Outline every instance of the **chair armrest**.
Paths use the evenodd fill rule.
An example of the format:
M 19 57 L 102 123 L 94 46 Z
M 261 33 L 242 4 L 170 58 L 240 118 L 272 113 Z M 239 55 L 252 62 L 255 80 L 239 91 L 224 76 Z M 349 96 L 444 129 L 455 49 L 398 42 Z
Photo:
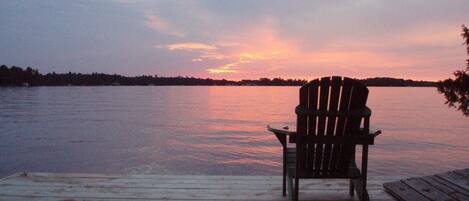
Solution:
M 277 138 L 284 148 L 284 150 L 287 146 L 287 137 L 290 143 L 291 143 L 295 141 L 295 136 L 296 132 L 294 131 L 290 131 L 288 126 L 281 125 L 277 124 L 273 123 L 275 124 L 268 124 L 267 126 L 267 130 L 274 133 Z M 296 128 L 295 128 L 291 130 L 296 130 Z
M 369 129 L 369 132 L 367 133 L 362 129 L 360 129 L 361 134 L 367 138 L 368 140 L 369 145 L 373 145 L 374 143 L 374 138 L 383 133 L 382 132 L 381 130 L 375 130 Z
M 378 136 L 378 135 L 382 134 L 382 131 L 380 130 L 371 130 L 370 128 L 369 135 L 373 136 L 373 138 Z
M 296 131 L 290 131 L 288 126 L 282 127 L 281 128 L 276 125 L 274 126 L 270 124 L 268 125 L 267 126 L 267 130 L 276 134 L 277 135 L 295 135 L 296 133 Z

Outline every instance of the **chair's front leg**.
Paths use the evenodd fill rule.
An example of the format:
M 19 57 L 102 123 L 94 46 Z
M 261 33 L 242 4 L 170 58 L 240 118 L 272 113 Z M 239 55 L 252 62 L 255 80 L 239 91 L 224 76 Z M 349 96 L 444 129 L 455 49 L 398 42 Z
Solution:
M 361 200 L 369 200 L 369 196 L 366 188 L 367 182 L 367 173 L 368 155 L 368 151 L 369 145 L 367 140 L 366 140 L 362 148 L 362 157 L 361 172 L 362 178 L 361 187 L 360 191 L 362 194 Z M 364 129 L 366 134 L 370 133 L 369 132 L 370 118 L 369 116 L 364 118 Z
M 361 174 L 360 178 L 354 179 L 353 180 L 354 184 L 353 185 L 357 192 L 357 196 L 360 201 L 368 201 L 370 200 L 369 195 L 366 188 L 367 182 L 367 170 L 368 150 L 368 144 L 365 143 L 365 145 L 363 145 L 362 154 Z
M 283 147 L 283 173 L 282 190 L 283 190 L 282 193 L 283 196 L 286 196 L 286 177 L 287 171 L 286 173 L 287 169 L 287 149 L 286 145 L 284 146 Z
M 362 154 L 362 165 L 361 169 L 362 177 L 364 180 L 363 185 L 364 183 L 363 188 L 366 189 L 367 170 L 368 154 L 368 145 L 364 145 L 363 147 Z
M 294 199 L 293 193 L 294 189 L 293 184 L 293 178 L 291 176 L 287 176 L 288 180 L 288 200 L 291 201 Z
M 282 190 L 282 195 L 285 196 L 286 194 L 286 179 L 287 161 L 287 136 L 279 133 L 274 133 L 277 138 L 281 144 L 283 149 L 283 173 Z
M 299 179 L 297 175 L 295 178 L 294 192 L 293 195 L 294 195 L 293 198 L 294 201 L 298 201 L 299 199 Z

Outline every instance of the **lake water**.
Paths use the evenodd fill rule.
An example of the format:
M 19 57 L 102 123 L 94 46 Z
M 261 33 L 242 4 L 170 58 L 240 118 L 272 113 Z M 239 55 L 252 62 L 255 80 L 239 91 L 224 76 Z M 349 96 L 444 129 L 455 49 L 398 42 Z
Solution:
M 182 174 L 270 175 L 281 174 L 281 147 L 274 135 L 266 131 L 265 125 L 272 122 L 295 124 L 294 108 L 298 101 L 298 87 L 272 87 L 186 86 L 155 86 L 141 87 L 110 86 L 106 87 L 50 87 L 0 88 L 0 177 L 21 171 L 97 173 Z M 382 129 L 384 133 L 376 139 L 376 144 L 370 148 L 369 175 L 406 175 L 413 176 L 434 173 L 451 169 L 469 167 L 469 118 L 446 106 L 442 95 L 437 93 L 435 88 L 375 88 L 371 87 L 368 105 L 373 110 L 372 127 Z

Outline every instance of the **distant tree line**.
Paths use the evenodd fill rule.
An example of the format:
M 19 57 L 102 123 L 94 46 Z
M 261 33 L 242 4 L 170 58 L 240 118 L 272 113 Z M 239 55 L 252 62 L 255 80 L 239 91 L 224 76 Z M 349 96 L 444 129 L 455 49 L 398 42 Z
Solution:
M 24 84 L 25 83 L 36 84 L 39 79 L 41 76 L 38 71 L 39 70 L 32 69 L 31 67 L 27 67 L 24 71 L 23 69 L 19 67 L 13 66 L 9 68 L 3 64 L 1 67 L 0 65 L 0 86 L 20 86 Z
M 409 79 L 402 79 L 386 77 L 374 77 L 376 78 L 372 78 L 360 79 L 358 80 L 367 86 L 391 86 L 402 87 L 406 86 L 413 87 L 434 87 L 436 86 L 436 82 L 426 81 L 416 81 Z
M 54 72 L 43 75 L 36 70 L 29 67 L 25 69 L 16 66 L 8 67 L 3 64 L 0 68 L 0 86 L 65 86 L 69 85 L 74 86 L 90 86 L 113 85 L 203 85 L 207 86 L 218 85 L 227 86 L 225 85 L 250 86 L 300 86 L 306 84 L 307 80 L 301 79 L 265 78 L 261 78 L 257 80 L 248 80 L 234 81 L 222 79 L 221 80 L 190 77 L 165 77 L 144 75 L 131 77 L 114 74 L 94 73 L 89 74 L 73 73 L 63 73 L 59 74 Z M 369 78 L 358 80 L 369 86 L 436 86 L 436 82 L 406 80 L 393 78 Z
M 180 76 L 174 77 L 161 77 L 157 75 L 152 76 L 148 75 L 136 76 L 133 77 L 114 74 L 94 73 L 89 74 L 73 73 L 72 72 L 59 74 L 54 72 L 43 75 L 38 70 L 28 67 L 24 70 L 20 67 L 15 66 L 9 67 L 3 64 L 0 68 L 0 86 L 65 86 L 69 85 L 76 86 L 90 86 L 113 85 L 249 85 L 282 86 L 299 86 L 304 84 L 308 81 L 297 79 L 288 79 L 276 78 L 272 79 L 266 78 L 262 78 L 258 80 L 248 80 L 234 81 L 223 79 L 219 80 L 207 78 L 207 79 L 191 77 L 184 77 Z

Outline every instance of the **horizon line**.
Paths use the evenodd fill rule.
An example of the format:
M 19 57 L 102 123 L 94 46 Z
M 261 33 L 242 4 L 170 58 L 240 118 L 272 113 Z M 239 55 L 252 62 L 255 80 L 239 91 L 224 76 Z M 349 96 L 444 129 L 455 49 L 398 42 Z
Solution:
M 298 78 L 275 76 L 261 76 L 257 78 L 244 78 L 240 79 L 218 78 L 206 77 L 190 75 L 165 75 L 156 73 L 152 74 L 133 74 L 122 73 L 124 74 L 118 73 L 94 72 L 74 72 L 70 71 L 66 72 L 57 72 L 55 71 L 43 73 L 38 70 L 40 69 L 29 66 L 23 67 L 13 65 L 9 66 L 4 64 L 1 64 L 9 68 L 14 67 L 18 67 L 24 69 L 28 68 L 28 67 L 38 71 L 42 75 L 57 73 L 55 74 L 66 74 L 70 73 L 81 74 L 91 74 L 95 73 L 99 74 L 116 75 L 128 77 L 149 76 L 154 76 L 171 78 L 178 77 L 188 77 L 201 79 L 224 80 L 230 81 L 234 81 L 238 82 L 244 80 L 258 80 L 264 78 L 272 79 L 279 78 L 286 80 L 290 79 L 295 80 L 304 80 L 308 81 L 313 80 L 317 78 L 337 76 L 344 77 L 349 77 L 355 79 L 361 79 L 359 80 L 374 78 L 388 78 L 408 80 L 416 81 L 437 82 L 442 81 L 445 79 L 435 80 L 417 79 L 398 77 L 386 76 L 384 75 L 380 76 L 358 77 L 354 77 L 339 75 L 333 75 L 311 76 L 314 78 Z

